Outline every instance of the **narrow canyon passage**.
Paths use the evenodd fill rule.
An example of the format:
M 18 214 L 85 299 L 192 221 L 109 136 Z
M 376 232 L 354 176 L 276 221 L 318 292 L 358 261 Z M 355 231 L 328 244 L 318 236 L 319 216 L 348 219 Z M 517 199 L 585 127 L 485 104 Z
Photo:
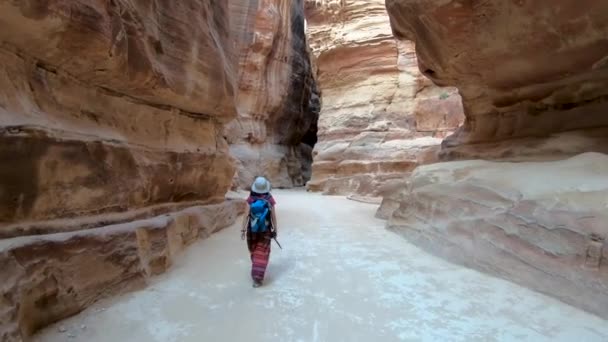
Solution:
M 0 1 L 0 342 L 55 341 L 509 341 L 608 341 L 608 38 L 608 1 L 327 0 L 39 1 Z M 235 220 L 247 210 L 246 202 L 225 195 L 250 190 L 257 176 L 265 176 L 276 190 L 284 251 L 274 245 L 267 284 L 258 290 L 251 287 L 249 256 Z M 376 206 L 313 193 L 383 199 L 376 221 Z
M 36 337 L 36 341 L 373 341 L 508 341 L 608 341 L 608 323 L 596 317 L 535 292 L 428 255 L 402 238 L 384 229 L 384 222 L 373 218 L 377 206 L 350 201 L 340 197 L 329 197 L 292 190 L 276 192 L 282 251 L 274 244 L 267 281 L 264 287 L 253 290 L 248 276 L 249 264 L 246 249 L 239 237 L 238 227 L 234 226 L 192 246 L 169 272 L 152 280 L 152 284 L 143 290 L 98 303 L 76 316 L 49 327 Z

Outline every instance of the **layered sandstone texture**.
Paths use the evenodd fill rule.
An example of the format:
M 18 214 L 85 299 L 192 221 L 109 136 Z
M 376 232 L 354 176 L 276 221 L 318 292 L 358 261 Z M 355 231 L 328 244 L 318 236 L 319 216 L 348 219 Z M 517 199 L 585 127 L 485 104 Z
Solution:
M 223 132 L 224 124 L 236 118 L 239 58 L 235 45 L 241 35 L 253 34 L 241 23 L 249 21 L 251 1 L 88 1 L 66 0 L 38 1 L 0 1 L 0 239 L 0 331 L 0 341 L 21 340 L 40 327 L 81 310 L 94 300 L 140 282 L 147 275 L 162 271 L 169 262 L 171 253 L 194 239 L 230 224 L 242 208 L 238 204 L 224 200 L 235 170 Z
M 119 224 L 77 231 L 38 236 L 31 236 L 0 240 L 0 263 L 2 280 L 0 287 L 0 341 L 24 341 L 37 330 L 60 319 L 76 314 L 102 298 L 122 292 L 144 287 L 148 278 L 165 272 L 187 246 L 232 224 L 245 208 L 243 200 L 232 200 L 220 204 L 201 206 L 193 206 L 156 217 Z
M 521 159 L 552 156 L 561 158 L 587 151 L 608 152 L 608 115 L 608 2 L 599 0 L 562 0 L 550 2 L 505 0 L 478 2 L 455 0 L 387 0 L 386 4 L 394 34 L 398 39 L 415 41 L 420 70 L 438 85 L 457 87 L 462 95 L 466 118 L 465 124 L 459 131 L 444 142 L 442 157 L 446 159 L 465 158 Z M 547 138 L 563 143 L 555 145 L 547 142 Z
M 608 152 L 608 39 L 608 2 L 595 0 L 542 2 L 501 0 L 488 2 L 422 0 L 386 0 L 395 38 L 415 41 L 420 70 L 436 84 L 443 86 L 456 86 L 461 94 L 466 118 L 464 125 L 443 142 L 440 159 L 497 159 L 523 162 L 517 164 L 476 161 L 435 164 L 418 168 L 403 191 L 394 191 L 385 198 L 378 215 L 390 218 L 389 226 L 401 232 L 411 240 L 435 253 L 521 283 L 608 318 L 607 228 L 605 224 L 608 193 L 608 156 L 596 152 Z
M 323 96 L 323 104 L 318 125 L 318 142 L 314 150 L 313 179 L 308 184 L 308 189 L 333 194 L 355 194 L 376 197 L 394 182 L 404 179 L 418 164 L 434 161 L 434 151 L 444 137 L 452 132 L 463 120 L 460 98 L 455 89 L 436 87 L 418 71 L 414 45 L 408 42 L 397 42 L 393 36 L 383 0 L 360 1 L 356 0 L 331 1 L 307 0 L 306 5 L 307 31 L 317 70 L 318 84 Z
M 235 187 L 248 188 L 256 176 L 266 176 L 274 186 L 286 188 L 304 185 L 310 178 L 310 169 L 312 162 L 312 148 L 316 139 L 316 126 L 320 105 L 320 101 L 312 71 L 304 29 L 305 22 L 303 0 L 257 0 L 250 3 L 249 8 L 239 8 L 248 11 L 243 24 L 248 30 L 241 30 L 237 47 L 239 54 L 239 69 L 236 89 L 237 117 L 227 126 L 225 134 L 230 144 L 230 149 L 237 162 L 237 172 L 234 183 Z
M 232 52 L 227 6 L 219 1 L 216 6 L 204 1 L 190 1 L 181 5 L 114 1 L 106 2 L 51 1 L 40 3 L 1 1 L 0 6 L 0 150 L 2 187 L 0 193 L 0 237 L 49 232 L 40 222 L 156 208 L 172 203 L 200 202 L 204 204 L 221 202 L 231 181 L 233 170 L 226 143 L 221 134 L 222 124 L 235 116 L 234 94 L 236 58 Z
M 393 213 L 388 225 L 427 250 L 450 259 L 514 281 L 582 308 L 608 319 L 608 233 L 608 155 L 596 153 L 586 153 L 562 161 L 542 162 L 503 163 L 484 161 L 460 161 L 421 166 L 413 173 L 409 187 L 402 191 L 400 207 Z

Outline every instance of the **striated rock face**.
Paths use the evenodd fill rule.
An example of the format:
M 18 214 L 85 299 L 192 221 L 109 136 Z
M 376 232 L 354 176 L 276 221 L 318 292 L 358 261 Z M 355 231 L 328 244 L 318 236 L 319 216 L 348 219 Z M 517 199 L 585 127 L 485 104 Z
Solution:
M 608 158 L 605 154 L 588 153 L 567 159 L 582 152 L 608 152 L 608 96 L 608 2 L 595 0 L 542 2 L 501 0 L 488 2 L 422 0 L 387 0 L 386 4 L 394 34 L 398 40 L 415 40 L 419 69 L 437 85 L 457 87 L 462 97 L 466 120 L 459 130 L 443 142 L 440 159 L 478 158 L 537 162 L 499 163 L 476 161 L 441 163 L 418 168 L 402 191 L 396 186 L 385 198 L 377 216 L 390 217 L 389 226 L 424 248 L 445 257 L 515 281 L 608 318 L 607 229 L 605 225 L 608 189 Z
M 243 204 L 224 200 L 236 169 L 224 133 L 224 126 L 239 116 L 245 96 L 242 68 L 247 66 L 241 50 L 263 26 L 253 25 L 259 3 L 247 0 L 213 1 L 194 0 L 174 2 L 116 0 L 103 1 L 54 0 L 46 1 L 0 1 L 0 240 L 0 341 L 21 340 L 40 327 L 81 310 L 99 298 L 140 284 L 147 276 L 164 271 L 175 252 L 196 239 L 231 224 L 242 209 Z M 288 94 L 289 84 L 284 84 L 283 105 L 269 121 L 279 143 L 289 146 L 303 136 L 286 118 L 297 111 L 279 111 L 295 106 L 289 98 L 308 99 L 312 96 Z M 290 56 L 286 62 L 295 65 L 279 74 L 268 73 L 287 80 L 294 69 L 306 76 L 308 71 Z M 297 76 L 301 91 L 314 89 L 308 78 Z M 266 10 L 275 2 L 259 2 Z M 290 37 L 286 46 L 298 46 Z M 256 97 L 272 91 L 266 87 Z
M 150 219 L 74 232 L 0 240 L 0 275 L 2 280 L 0 287 L 0 341 L 20 341 L 39 329 L 62 318 L 78 313 L 99 299 L 115 293 L 134 289 L 144 286 L 148 277 L 165 272 L 182 250 L 197 240 L 203 238 L 231 224 L 245 208 L 243 200 L 205 206 L 198 206 Z
M 227 126 L 225 133 L 231 145 L 230 150 L 237 160 L 237 174 L 234 186 L 248 188 L 255 177 L 261 175 L 268 177 L 275 187 L 286 187 L 303 186 L 310 177 L 311 154 L 316 136 L 316 124 L 320 107 L 320 102 L 312 72 L 304 30 L 303 1 L 273 0 L 249 1 L 249 6 L 237 10 L 247 12 L 246 21 L 241 24 L 249 29 L 239 36 L 238 47 L 240 55 L 236 98 L 238 117 Z
M 503 0 L 479 3 L 469 1 L 417 0 L 387 0 L 386 4 L 395 37 L 415 41 L 420 70 L 438 85 L 458 87 L 463 100 L 467 121 L 459 131 L 444 142 L 442 157 L 446 159 L 473 157 L 511 159 L 551 155 L 558 157 L 570 156 L 582 151 L 608 151 L 606 136 L 608 121 L 608 2 L 599 0 L 576 1 L 566 0 L 551 2 Z M 546 144 L 546 138 L 568 142 L 554 146 Z
M 333 194 L 355 194 L 376 196 L 393 182 L 407 176 L 417 165 L 434 160 L 434 151 L 444 137 L 457 127 L 462 119 L 462 107 L 456 89 L 436 87 L 418 71 L 413 43 L 398 42 L 393 38 L 383 0 L 364 1 L 350 0 L 344 1 L 308 0 L 306 4 L 307 32 L 316 63 L 319 86 L 323 95 L 323 107 L 319 118 L 318 139 L 314 154 L 313 179 L 308 184 L 308 189 Z
M 85 3 L 65 0 L 40 3 L 0 1 L 0 165 L 0 237 L 47 232 L 43 221 L 84 217 L 161 207 L 170 203 L 193 203 L 202 204 L 222 202 L 234 170 L 222 132 L 222 124 L 235 116 L 234 94 L 237 60 L 232 51 L 227 5 L 223 2 L 190 1 L 181 5 L 122 1 Z
M 563 161 L 545 162 L 501 163 L 482 161 L 469 161 L 442 163 L 418 167 L 413 174 L 408 188 L 401 190 L 400 205 L 389 221 L 389 226 L 425 249 L 454 261 L 506 278 L 553 296 L 608 319 L 608 228 L 605 224 L 608 218 L 608 156 L 596 153 L 587 153 Z

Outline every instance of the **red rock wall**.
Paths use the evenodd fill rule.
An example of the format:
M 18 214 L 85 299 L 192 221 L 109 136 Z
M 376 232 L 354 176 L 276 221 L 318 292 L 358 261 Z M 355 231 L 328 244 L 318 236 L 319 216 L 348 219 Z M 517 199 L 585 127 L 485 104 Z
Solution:
M 585 151 L 608 152 L 606 137 L 608 122 L 607 110 L 608 80 L 608 3 L 600 0 L 577 1 L 565 0 L 550 2 L 505 0 L 479 3 L 465 1 L 387 0 L 386 4 L 396 38 L 415 41 L 420 70 L 438 85 L 457 87 L 463 98 L 466 120 L 464 125 L 456 134 L 445 141 L 442 155 L 446 159 L 480 157 L 497 159 L 546 156 L 551 155 L 561 158 Z
M 222 125 L 236 115 L 234 96 L 237 60 L 232 49 L 227 5 L 222 3 L 196 1 L 174 5 L 136 1 L 83 2 L 75 1 L 50 1 L 46 2 L 0 2 L 0 159 L 0 237 L 29 234 L 29 225 L 36 224 L 38 233 L 46 232 L 42 221 L 118 213 L 176 203 L 220 203 L 230 184 L 233 171 L 227 144 L 221 135 Z
M 226 134 L 226 125 L 237 120 L 245 126 L 252 122 L 266 130 L 265 141 L 285 149 L 266 157 L 273 161 L 293 154 L 297 159 L 307 151 L 299 147 L 315 118 L 312 81 L 303 33 L 303 5 L 300 1 L 198 0 L 170 2 L 134 0 L 54 0 L 46 1 L 0 1 L 0 280 L 0 341 L 24 340 L 38 328 L 80 311 L 102 297 L 143 285 L 148 277 L 163 272 L 183 247 L 233 223 L 244 204 L 224 199 L 238 168 L 228 146 L 254 130 L 244 129 L 236 135 Z M 285 177 L 291 186 L 303 181 L 301 164 Z
M 413 43 L 397 42 L 392 35 L 383 0 L 365 1 L 306 1 L 307 33 L 316 64 L 319 87 L 323 96 L 323 104 L 319 119 L 318 142 L 315 147 L 312 179 L 308 184 L 308 189 L 331 194 L 353 194 L 375 196 L 394 186 L 393 182 L 401 182 L 416 166 L 434 160 L 432 156 L 443 138 L 454 130 L 462 121 L 462 109 L 459 96 L 454 89 L 436 87 L 418 71 Z
M 250 1 L 248 11 L 247 22 L 243 24 L 250 28 L 251 32 L 239 36 L 238 48 L 240 55 L 236 97 L 238 117 L 227 126 L 225 133 L 231 145 L 230 149 L 236 159 L 237 171 L 234 186 L 248 190 L 255 176 L 266 176 L 275 187 L 286 187 L 303 186 L 310 177 L 311 151 L 315 135 L 319 109 L 319 99 L 308 53 L 304 25 L 303 1 L 271 0 Z
M 444 159 L 500 159 L 501 163 L 476 160 L 440 163 L 417 168 L 407 185 L 385 197 L 378 216 L 389 217 L 388 226 L 427 250 L 449 259 L 514 281 L 608 318 L 608 254 L 606 220 L 608 149 L 607 133 L 608 129 L 608 3 L 600 0 L 517 1 L 502 0 L 481 2 L 454 0 L 386 0 L 394 34 L 399 40 L 415 40 L 419 69 L 437 85 L 457 87 L 462 97 L 466 120 L 462 128 L 443 142 L 440 155 Z

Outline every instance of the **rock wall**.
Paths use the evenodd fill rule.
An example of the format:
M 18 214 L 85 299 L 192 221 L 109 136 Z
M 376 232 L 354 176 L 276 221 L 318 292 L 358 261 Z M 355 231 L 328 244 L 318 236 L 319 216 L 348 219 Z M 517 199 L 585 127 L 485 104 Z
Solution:
M 386 0 L 394 34 L 399 40 L 415 40 L 420 70 L 436 84 L 444 86 L 457 86 L 462 97 L 466 120 L 464 126 L 442 143 L 440 159 L 500 159 L 520 162 L 490 162 L 478 160 L 435 164 L 418 168 L 405 187 L 386 196 L 377 215 L 390 218 L 388 226 L 431 252 L 517 282 L 608 318 L 608 291 L 606 210 L 608 194 L 608 159 L 607 154 L 608 64 L 608 2 L 593 0 L 581 2 L 567 0 L 551 2 L 513 1 L 472 2 L 468 1 Z
M 231 146 L 230 150 L 237 160 L 237 174 L 233 186 L 248 189 L 255 177 L 261 175 L 266 176 L 275 187 L 286 187 L 303 186 L 310 177 L 311 155 L 316 135 L 316 124 L 320 107 L 320 101 L 312 72 L 304 30 L 303 1 L 273 0 L 250 1 L 245 27 L 252 28 L 239 36 L 238 49 L 240 53 L 236 98 L 238 117 L 227 126 L 225 134 Z
M 3 166 L 0 170 L 0 237 L 48 232 L 43 221 L 78 218 L 153 208 L 175 203 L 221 203 L 231 181 L 234 168 L 229 157 L 228 146 L 221 134 L 222 124 L 235 116 L 234 94 L 237 60 L 233 52 L 226 4 L 192 1 L 180 5 L 119 1 L 86 3 L 75 1 L 49 1 L 42 3 L 2 1 L 0 7 L 0 161 Z
M 434 160 L 434 151 L 445 136 L 453 131 L 463 120 L 460 98 L 455 89 L 436 87 L 418 71 L 413 43 L 396 41 L 392 35 L 388 17 L 383 0 L 361 1 L 356 0 L 334 1 L 307 0 L 306 4 L 307 32 L 315 60 L 319 87 L 323 95 L 323 104 L 318 125 L 318 142 L 315 147 L 313 169 L 313 179 L 307 184 L 310 190 L 334 194 L 352 194 L 376 196 L 403 179 L 418 165 Z
M 412 176 L 409 187 L 402 190 L 400 206 L 389 221 L 389 227 L 425 249 L 453 261 L 509 279 L 599 315 L 608 319 L 608 228 L 605 223 L 608 218 L 608 155 L 596 153 L 587 153 L 562 161 L 540 162 L 503 163 L 483 161 L 465 161 L 440 163 L 418 167 Z
M 305 41 L 294 36 L 303 37 L 302 2 L 231 0 L 194 0 L 174 2 L 127 0 L 97 1 L 62 0 L 17 2 L 0 0 L 0 240 L 0 341 L 23 340 L 40 327 L 84 309 L 99 298 L 141 285 L 148 276 L 164 271 L 178 250 L 196 240 L 231 224 L 243 209 L 242 202 L 227 201 L 224 196 L 232 183 L 236 168 L 230 153 L 225 126 L 251 109 L 251 116 L 267 115 L 266 126 L 273 143 L 294 148 L 291 155 L 305 155 L 306 149 L 297 149 L 313 120 L 314 86 L 304 57 Z M 272 30 L 266 32 L 265 12 L 271 18 Z M 266 40 L 267 33 L 276 31 L 279 38 Z M 252 103 L 265 98 L 272 98 L 268 104 Z M 262 68 L 249 74 L 247 68 Z
M 186 247 L 233 223 L 239 214 L 244 212 L 245 204 L 241 199 L 213 205 L 189 207 L 183 210 L 176 210 L 157 217 L 78 231 L 0 240 L 0 263 L 2 280 L 0 289 L 0 341 L 22 341 L 39 329 L 58 320 L 78 313 L 100 299 L 118 293 L 144 287 L 149 277 L 165 272 Z
M 415 41 L 421 71 L 438 85 L 457 87 L 463 99 L 466 121 L 459 131 L 445 141 L 442 155 L 443 159 L 470 158 L 514 159 L 523 157 L 536 158 L 550 155 L 561 158 L 585 151 L 608 152 L 606 137 L 608 125 L 608 50 L 608 3 L 600 0 L 561 0 L 550 3 L 529 1 L 510 1 L 506 0 L 478 3 L 467 1 L 387 0 L 386 4 L 396 38 Z M 547 138 L 551 138 L 557 145 L 547 143 Z

